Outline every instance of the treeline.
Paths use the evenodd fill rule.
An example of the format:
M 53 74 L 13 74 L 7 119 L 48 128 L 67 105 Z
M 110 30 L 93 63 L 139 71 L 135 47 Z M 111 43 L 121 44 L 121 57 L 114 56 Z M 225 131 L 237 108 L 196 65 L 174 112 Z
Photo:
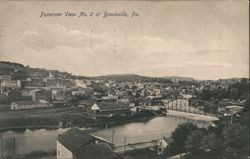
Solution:
M 203 89 L 201 94 L 198 95 L 198 97 L 204 100 L 208 100 L 212 98 L 215 99 L 226 99 L 224 98 L 235 100 L 242 99 L 240 100 L 247 99 L 247 98 L 249 94 L 249 90 L 250 88 L 249 83 L 245 82 L 237 82 L 233 84 L 231 84 L 228 88 L 228 89 L 223 88 L 211 89 Z

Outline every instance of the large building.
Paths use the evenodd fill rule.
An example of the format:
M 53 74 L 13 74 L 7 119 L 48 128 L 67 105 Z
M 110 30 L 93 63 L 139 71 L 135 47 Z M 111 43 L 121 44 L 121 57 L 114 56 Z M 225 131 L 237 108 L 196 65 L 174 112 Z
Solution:
M 129 103 L 119 102 L 96 102 L 98 103 L 94 103 L 91 107 L 91 111 L 95 113 L 104 114 L 121 114 L 130 112 L 129 105 Z
M 2 80 L 0 84 L 1 88 L 11 88 L 12 89 L 17 88 L 17 81 L 13 80 L 4 80 L 3 82 Z
M 30 95 L 32 96 L 32 100 L 44 100 L 51 101 L 52 99 L 52 94 L 50 90 L 40 89 L 36 89 L 34 90 L 30 90 Z
M 72 81 L 68 79 L 53 78 L 49 78 L 45 80 L 46 82 L 46 86 L 52 88 L 50 87 L 55 88 L 60 88 L 67 87 L 71 87 L 75 86 L 74 81 Z
M 86 88 L 87 86 L 86 82 L 83 80 L 76 79 L 78 80 L 74 80 L 76 86 L 82 88 Z
M 12 89 L 17 87 L 17 81 L 11 79 L 13 78 L 9 75 L 0 75 L 0 88 L 3 89 Z
M 57 159 L 116 159 L 120 159 L 117 154 L 114 153 L 111 147 L 112 144 L 108 141 L 102 138 L 89 133 L 82 130 L 76 127 L 74 127 L 61 135 L 59 135 L 57 142 Z
M 0 81 L 10 81 L 12 78 L 10 75 L 0 75 Z
M 34 78 L 36 79 L 32 79 L 24 80 L 20 81 L 20 84 L 22 88 L 37 87 L 44 87 L 45 85 L 45 81 L 41 78 Z
M 44 100 L 39 100 L 35 101 L 16 101 L 11 103 L 10 108 L 12 110 L 18 110 L 27 109 L 42 108 L 51 107 L 52 105 L 46 101 Z

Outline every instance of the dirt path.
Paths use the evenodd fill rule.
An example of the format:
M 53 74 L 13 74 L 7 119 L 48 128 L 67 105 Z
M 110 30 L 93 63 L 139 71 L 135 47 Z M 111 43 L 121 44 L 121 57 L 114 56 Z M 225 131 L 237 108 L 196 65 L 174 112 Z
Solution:
M 168 110 L 168 111 L 167 115 L 171 116 L 175 116 L 189 118 L 195 120 L 209 121 L 208 122 L 219 120 L 218 117 L 206 115 L 195 114 L 191 113 L 176 111 L 172 110 Z

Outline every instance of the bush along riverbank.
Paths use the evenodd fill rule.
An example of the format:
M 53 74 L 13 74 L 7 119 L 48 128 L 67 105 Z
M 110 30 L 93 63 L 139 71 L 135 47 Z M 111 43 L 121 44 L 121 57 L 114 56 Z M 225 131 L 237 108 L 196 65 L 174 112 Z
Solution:
M 45 128 L 48 129 L 54 129 L 72 127 L 70 126 L 86 127 L 101 128 L 106 126 L 107 125 L 113 125 L 111 126 L 137 121 L 146 121 L 160 115 L 164 116 L 164 112 L 153 112 L 149 110 L 145 110 L 132 114 L 130 113 L 121 115 L 121 114 L 114 115 L 110 116 L 89 116 L 82 114 L 62 114 L 64 115 L 53 117 L 55 116 L 47 117 L 49 116 L 43 117 L 23 117 L 25 116 L 15 118 L 1 119 L 0 122 L 0 127 L 2 131 L 12 130 L 17 131 L 25 131 L 27 127 L 28 128 L 32 130 L 37 129 Z

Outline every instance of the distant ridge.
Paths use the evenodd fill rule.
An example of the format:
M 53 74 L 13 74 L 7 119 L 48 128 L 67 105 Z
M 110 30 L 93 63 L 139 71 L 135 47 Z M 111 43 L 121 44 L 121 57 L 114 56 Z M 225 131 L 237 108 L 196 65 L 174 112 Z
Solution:
M 149 82 L 154 82 L 165 83 L 169 83 L 173 82 L 169 79 L 162 78 L 158 77 L 155 77 L 143 76 L 135 74 L 112 74 L 110 75 L 104 75 L 100 76 L 90 77 L 91 79 L 100 80 L 113 80 L 117 82 L 123 82 L 128 81 L 132 82 L 134 81 Z
M 166 76 L 161 78 L 172 79 L 184 81 L 191 81 L 196 80 L 194 78 L 190 77 L 186 77 L 172 76 Z
M 59 78 L 83 79 L 102 80 L 112 80 L 118 82 L 123 82 L 128 81 L 132 82 L 134 81 L 149 82 L 170 83 L 174 80 L 186 80 L 191 81 L 189 80 L 194 80 L 193 78 L 185 77 L 153 77 L 145 76 L 134 74 L 116 74 L 97 76 L 89 77 L 85 76 L 81 76 L 73 75 L 70 73 L 62 71 L 54 70 L 49 70 L 42 68 L 32 68 L 28 66 L 24 66 L 23 64 L 16 63 L 14 62 L 0 61 L 0 75 L 4 74 L 8 74 L 12 75 L 15 79 L 24 79 L 29 77 L 32 78 L 48 78 L 50 73 L 53 73 L 54 77 Z

